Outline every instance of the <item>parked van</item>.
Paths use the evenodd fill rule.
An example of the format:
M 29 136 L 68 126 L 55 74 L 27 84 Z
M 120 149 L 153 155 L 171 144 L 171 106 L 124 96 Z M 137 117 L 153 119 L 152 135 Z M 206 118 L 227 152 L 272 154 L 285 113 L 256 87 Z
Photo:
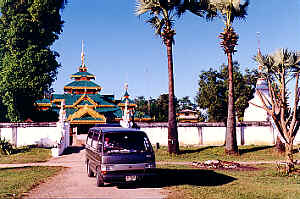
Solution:
M 112 128 L 93 127 L 89 131 L 86 142 L 86 163 L 87 173 L 89 177 L 96 175 L 96 186 L 103 186 L 105 182 L 129 182 L 141 180 L 146 176 L 153 175 L 153 170 L 156 166 L 155 161 L 155 155 L 151 144 L 146 134 L 142 131 L 133 129 L 121 128 Z

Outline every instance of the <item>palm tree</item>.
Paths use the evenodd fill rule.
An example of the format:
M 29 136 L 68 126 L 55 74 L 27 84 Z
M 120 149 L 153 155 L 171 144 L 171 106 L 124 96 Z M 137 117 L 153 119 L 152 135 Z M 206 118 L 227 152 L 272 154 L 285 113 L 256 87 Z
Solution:
M 179 152 L 178 134 L 177 127 L 175 107 L 174 100 L 174 89 L 173 66 L 173 60 L 172 47 L 174 40 L 175 30 L 173 29 L 174 23 L 173 17 L 175 16 L 176 6 L 181 2 L 176 0 L 175 1 L 167 0 L 137 0 L 137 5 L 136 9 L 135 14 L 139 16 L 143 14 L 148 13 L 149 17 L 145 22 L 150 23 L 155 30 L 155 33 L 161 37 L 163 41 L 167 48 L 168 64 L 169 96 L 168 119 L 168 152 L 178 154 Z
M 259 53 L 255 58 L 262 68 L 261 74 L 267 81 L 270 95 L 270 99 L 261 92 L 258 93 L 260 98 L 262 102 L 262 106 L 257 106 L 264 109 L 271 117 L 279 133 L 280 138 L 284 142 L 285 146 L 286 156 L 288 163 L 287 171 L 288 173 L 293 166 L 293 143 L 300 126 L 299 116 L 300 110 L 298 106 L 299 102 L 299 97 L 300 93 L 298 84 L 299 80 L 300 66 L 300 52 L 297 53 L 289 51 L 286 49 L 279 49 L 272 54 L 264 56 Z M 289 96 L 289 88 L 288 83 L 295 78 L 294 99 L 293 103 L 288 102 Z
M 233 67 L 232 54 L 236 53 L 235 47 L 237 43 L 239 37 L 235 32 L 232 26 L 234 19 L 244 19 L 247 14 L 246 9 L 249 4 L 249 0 L 246 0 L 242 5 L 239 0 L 209 0 L 209 8 L 213 14 L 213 11 L 220 16 L 223 20 L 225 26 L 224 28 L 224 32 L 221 33 L 219 37 L 222 40 L 220 44 L 224 51 L 227 56 L 228 62 L 228 89 L 229 87 L 228 96 L 228 112 L 226 130 L 226 135 L 225 152 L 228 154 L 238 154 L 238 150 L 236 138 L 236 122 L 235 117 L 234 96 L 233 73 Z M 207 16 L 209 17 L 215 17 L 214 16 Z
M 174 42 L 175 30 L 173 29 L 174 25 L 174 17 L 181 17 L 186 11 L 190 11 L 199 16 L 203 17 L 207 11 L 208 5 L 207 0 L 201 0 L 200 4 L 198 0 L 137 0 L 137 5 L 135 14 L 139 16 L 148 13 L 149 17 L 146 22 L 152 25 L 155 30 L 155 34 L 159 35 L 162 39 L 167 48 L 168 64 L 169 93 L 168 120 L 168 149 L 169 153 L 173 153 L 178 154 L 179 152 L 178 133 L 177 129 L 176 114 L 174 99 L 174 90 L 173 67 L 173 62 L 172 47 Z

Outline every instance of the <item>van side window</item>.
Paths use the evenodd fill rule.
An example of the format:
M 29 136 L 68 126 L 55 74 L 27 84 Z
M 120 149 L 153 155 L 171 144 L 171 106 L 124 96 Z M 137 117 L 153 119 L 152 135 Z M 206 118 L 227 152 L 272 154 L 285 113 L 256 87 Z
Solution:
M 91 146 L 92 142 L 93 133 L 91 130 L 88 134 L 86 144 Z
M 91 144 L 93 148 L 95 148 L 96 150 L 97 147 L 99 135 L 99 133 L 95 132 L 93 135 L 92 140 L 92 144 Z
M 97 149 L 98 152 L 102 152 L 102 144 L 103 146 L 102 140 L 102 136 L 103 138 L 102 133 L 99 138 Z

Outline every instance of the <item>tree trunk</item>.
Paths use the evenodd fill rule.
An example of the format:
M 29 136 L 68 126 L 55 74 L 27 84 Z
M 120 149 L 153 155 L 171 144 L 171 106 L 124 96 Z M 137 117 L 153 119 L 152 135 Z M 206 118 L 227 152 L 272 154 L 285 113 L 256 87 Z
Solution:
M 287 157 L 286 162 L 287 160 L 286 169 L 286 173 L 289 174 L 294 168 L 293 152 L 293 142 L 289 142 L 291 143 L 287 143 L 285 144 L 286 148 L 286 159 Z
M 293 160 L 293 143 L 291 142 L 292 143 L 287 143 L 285 144 L 286 148 L 286 154 L 287 162 L 291 163 L 295 162 Z
M 231 155 L 231 154 L 238 155 L 238 150 L 236 138 L 236 122 L 235 118 L 234 95 L 233 75 L 233 73 L 232 53 L 227 53 L 228 61 L 228 76 L 229 74 L 228 81 L 228 88 L 229 86 L 228 95 L 228 114 L 227 118 L 226 135 L 225 149 L 225 153 Z
M 285 145 L 281 140 L 278 135 L 277 137 L 275 147 L 276 148 L 276 152 L 283 154 L 285 151 Z
M 178 155 L 179 151 L 178 134 L 175 108 L 174 99 L 174 84 L 173 69 L 173 65 L 172 46 L 172 41 L 169 41 L 167 45 L 168 65 L 168 70 L 169 90 L 169 97 L 168 116 L 168 151 L 171 155 L 173 153 Z

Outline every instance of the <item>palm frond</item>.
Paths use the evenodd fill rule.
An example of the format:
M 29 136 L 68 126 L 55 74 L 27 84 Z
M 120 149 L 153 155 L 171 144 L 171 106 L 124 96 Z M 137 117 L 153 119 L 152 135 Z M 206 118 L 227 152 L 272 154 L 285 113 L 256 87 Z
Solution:
M 285 76 L 289 76 L 292 73 L 296 73 L 300 71 L 300 56 L 299 52 L 294 52 L 290 51 L 287 49 L 279 49 L 272 53 L 273 54 L 262 56 L 264 55 L 259 54 L 255 57 L 255 61 L 257 61 L 263 67 L 265 71 L 273 76 L 274 76 L 279 82 L 280 78 L 278 75 L 281 71 L 285 70 Z
M 210 0 L 209 2 L 211 7 L 215 9 L 215 12 L 219 12 L 222 17 L 226 19 L 227 19 L 227 14 L 228 16 L 230 12 L 230 16 L 229 18 L 231 24 L 236 18 L 239 19 L 245 19 L 245 18 L 247 15 L 247 8 L 249 5 L 249 0 L 245 0 L 245 2 L 241 4 L 240 1 L 241 0 L 234 0 L 230 1 L 226 0 Z
M 247 0 L 242 4 L 241 5 L 239 0 L 235 0 L 237 1 L 234 1 L 233 6 L 233 10 L 231 18 L 233 20 L 231 21 L 232 23 L 235 18 L 241 19 L 245 19 L 245 18 L 247 15 L 247 9 L 249 5 L 249 0 Z
M 176 8 L 177 16 L 180 17 L 187 11 L 189 11 L 194 14 L 201 17 L 205 17 L 208 20 L 213 19 L 217 14 L 215 7 L 210 4 L 209 0 L 184 0 L 181 3 L 176 5 Z
M 154 28 L 155 32 L 155 34 L 161 35 L 161 33 L 162 29 L 165 24 L 165 20 L 163 19 L 158 18 L 160 17 L 155 16 L 153 17 L 152 17 L 147 20 L 146 19 L 146 23 L 148 23 Z
M 156 12 L 160 12 L 160 4 L 159 0 L 137 0 L 136 5 L 135 14 L 138 16 L 150 11 L 153 15 L 154 13 L 159 14 Z

